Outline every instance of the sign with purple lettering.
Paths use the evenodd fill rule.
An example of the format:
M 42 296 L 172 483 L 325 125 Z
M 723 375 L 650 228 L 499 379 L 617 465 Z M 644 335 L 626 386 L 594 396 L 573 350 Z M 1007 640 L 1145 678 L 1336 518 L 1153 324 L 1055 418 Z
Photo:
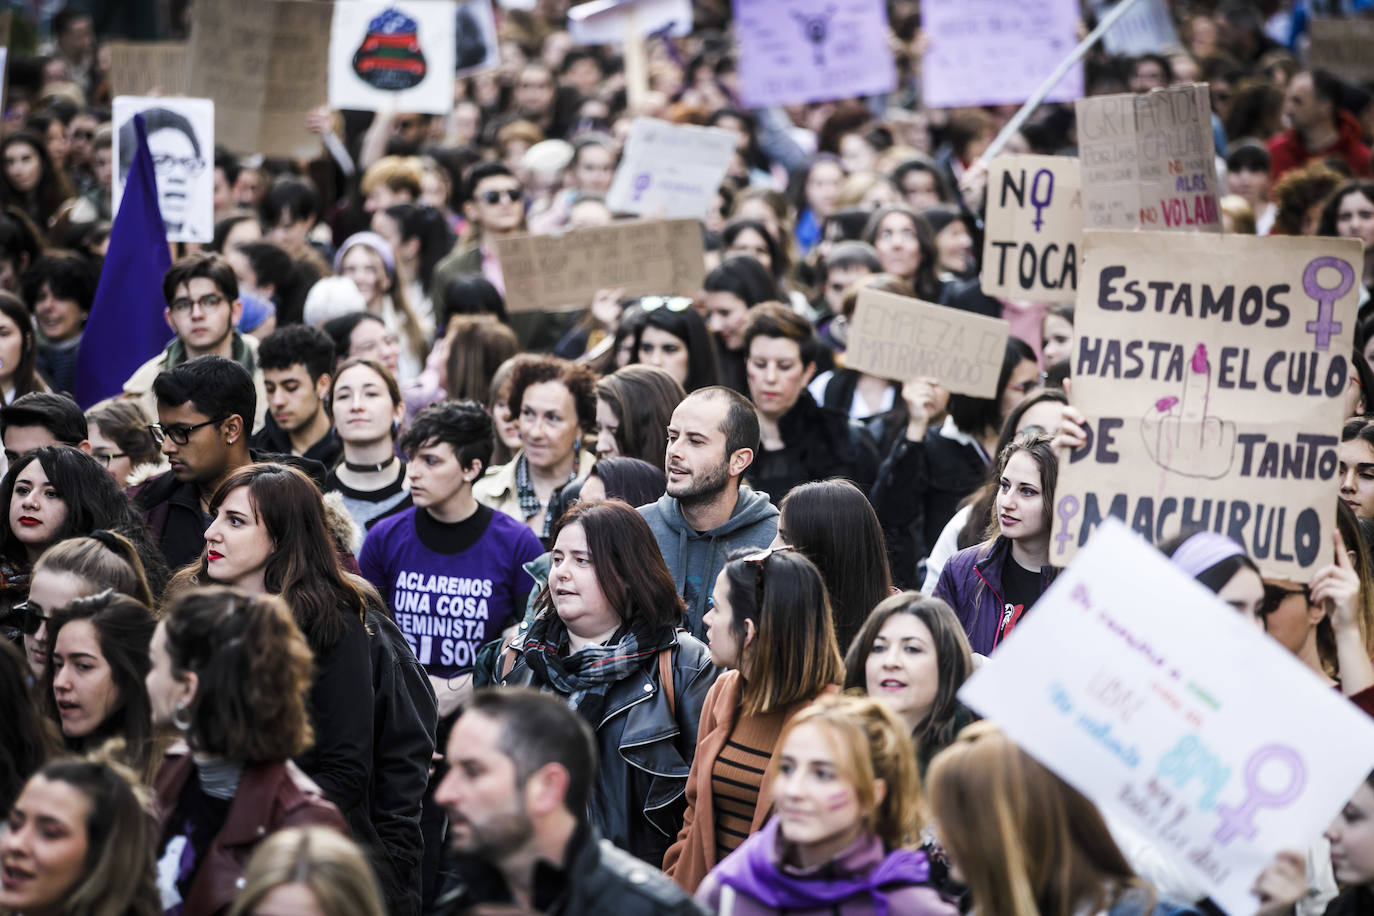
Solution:
M 606 200 L 612 211 L 665 219 L 684 218 L 704 218 L 735 154 L 737 134 L 722 129 L 680 125 L 641 116 L 634 121 Z
M 1119 522 L 1104 525 L 992 657 L 959 691 L 959 700 L 998 725 L 1027 752 L 1153 846 L 1230 913 L 1254 913 L 1259 904 L 1249 892 L 1259 872 L 1283 849 L 1302 849 L 1318 837 L 1364 779 L 1374 761 L 1374 723 L 1278 641 L 1177 568 Z M 1329 563 L 1333 548 L 1328 540 L 1323 556 Z
M 1076 105 L 1085 226 L 1091 229 L 1146 229 L 1177 232 L 1222 231 L 1208 84 L 1186 84 L 1139 94 L 1119 94 L 1080 99 Z
M 1329 561 L 1339 487 L 1337 448 L 1354 370 L 1350 363 L 1363 259 L 1359 242 L 1351 239 L 1218 235 L 1201 245 L 1195 237 L 1173 233 L 1086 231 L 1084 237 L 1071 363 L 1073 404 L 1087 417 L 1088 443 L 1061 462 L 1053 512 L 1052 564 L 1066 566 L 1102 519 L 1115 515 L 1155 543 L 1185 528 L 1210 528 L 1241 542 L 1265 576 L 1306 583 Z
M 738 65 L 741 98 L 745 107 L 759 107 L 887 93 L 896 87 L 896 68 L 887 37 L 889 32 L 884 0 L 732 0 L 739 46 Z
M 1078 0 L 1023 0 L 1014 4 L 1003 0 L 921 0 L 921 29 L 929 38 L 929 46 L 921 56 L 921 87 L 924 106 L 936 108 L 1008 104 L 1018 105 L 1024 102 L 1076 46 L 1080 14 Z M 1075 64 L 1051 90 L 1046 102 L 1070 101 L 1082 97 L 1084 89 L 1082 64 Z
M 1032 155 L 1000 155 L 991 160 L 989 171 L 981 288 L 986 295 L 1049 302 L 1073 303 L 1076 299 L 1078 254 L 1083 228 L 1083 215 L 1079 162 L 1073 157 Z

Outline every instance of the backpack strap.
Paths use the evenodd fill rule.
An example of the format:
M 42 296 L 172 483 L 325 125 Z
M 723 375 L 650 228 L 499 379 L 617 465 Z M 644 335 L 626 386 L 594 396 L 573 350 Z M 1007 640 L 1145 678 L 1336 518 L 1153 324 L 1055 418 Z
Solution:
M 670 646 L 661 650 L 658 654 L 658 670 L 660 681 L 660 689 L 664 691 L 671 715 L 675 718 L 676 714 L 675 703 L 675 687 L 673 678 L 672 661 L 671 656 L 674 646 Z
M 498 667 L 497 682 L 503 681 L 510 673 L 514 666 L 517 653 L 513 645 L 508 645 L 501 655 L 501 659 Z

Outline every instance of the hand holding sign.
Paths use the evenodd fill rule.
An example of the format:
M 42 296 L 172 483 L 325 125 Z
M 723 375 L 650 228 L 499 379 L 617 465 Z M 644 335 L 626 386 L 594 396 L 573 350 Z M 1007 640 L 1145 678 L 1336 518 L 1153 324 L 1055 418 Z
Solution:
M 902 396 L 907 408 L 908 416 L 907 434 L 906 438 L 910 441 L 918 441 L 924 437 L 930 418 L 936 411 L 936 405 L 939 399 L 940 390 L 935 379 L 927 377 L 916 377 L 903 384 Z
M 1141 431 L 1149 456 L 1160 467 L 1184 476 L 1218 480 L 1230 471 L 1237 442 L 1237 431 L 1234 422 L 1207 415 L 1212 372 L 1205 345 L 1197 344 L 1189 369 L 1185 371 L 1182 398 L 1170 396 L 1159 399 L 1141 420 Z

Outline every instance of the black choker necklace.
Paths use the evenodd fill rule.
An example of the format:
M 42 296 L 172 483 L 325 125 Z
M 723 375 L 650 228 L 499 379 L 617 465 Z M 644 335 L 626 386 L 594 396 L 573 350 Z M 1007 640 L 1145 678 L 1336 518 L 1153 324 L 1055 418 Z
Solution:
M 379 472 L 390 466 L 398 459 L 393 455 L 385 461 L 377 463 L 364 464 L 351 462 L 346 460 L 344 462 L 345 467 L 349 470 L 358 473 L 372 473 Z

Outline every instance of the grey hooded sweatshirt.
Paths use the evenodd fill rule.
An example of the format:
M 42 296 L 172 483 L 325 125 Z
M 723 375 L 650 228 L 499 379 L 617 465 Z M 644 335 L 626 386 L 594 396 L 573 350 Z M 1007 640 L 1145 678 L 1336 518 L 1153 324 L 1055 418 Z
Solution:
M 766 494 L 741 485 L 736 506 L 730 518 L 723 524 L 709 531 L 697 532 L 683 518 L 677 499 L 665 494 L 656 502 L 638 508 L 651 528 L 678 590 L 685 600 L 687 611 L 686 626 L 695 637 L 705 639 L 705 630 L 702 622 L 716 578 L 730 552 L 740 548 L 763 549 L 772 542 L 777 533 L 779 513 Z

